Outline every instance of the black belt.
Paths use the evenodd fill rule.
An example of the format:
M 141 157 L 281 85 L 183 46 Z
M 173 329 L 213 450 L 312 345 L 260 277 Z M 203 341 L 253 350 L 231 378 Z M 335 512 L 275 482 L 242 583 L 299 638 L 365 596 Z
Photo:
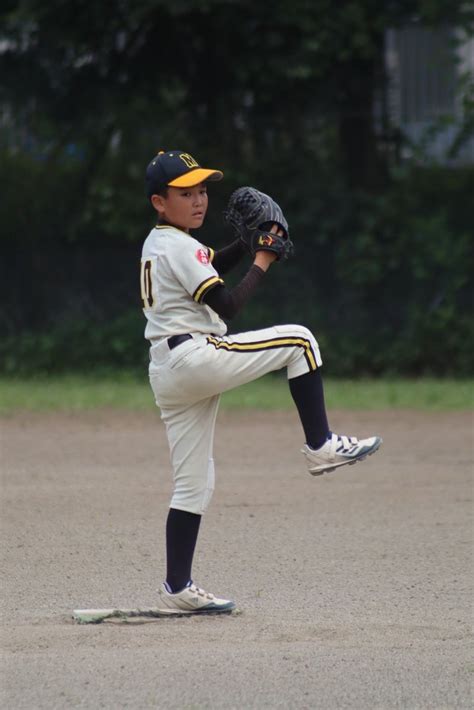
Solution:
M 169 349 L 171 350 L 192 337 L 192 335 L 190 334 L 184 334 L 180 335 L 176 335 L 169 337 L 167 341 L 168 343 Z

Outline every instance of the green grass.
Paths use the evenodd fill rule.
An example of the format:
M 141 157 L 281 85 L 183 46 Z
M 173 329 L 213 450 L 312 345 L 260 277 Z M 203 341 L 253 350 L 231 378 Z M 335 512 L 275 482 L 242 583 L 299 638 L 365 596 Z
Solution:
M 124 371 L 101 376 L 97 374 L 85 375 L 62 375 L 30 378 L 0 377 L 0 414 L 6 415 L 18 411 L 85 411 L 102 407 L 135 410 L 151 410 L 155 408 L 153 397 L 145 372 L 142 377 Z M 390 408 L 406 408 L 424 410 L 464 410 L 473 408 L 473 380 L 450 380 L 429 378 L 415 379 L 375 379 L 345 380 L 328 378 L 324 380 L 327 407 L 331 409 L 357 409 L 374 410 Z M 222 398 L 222 409 L 287 409 L 293 406 L 286 381 L 283 375 L 272 375 L 224 394 Z

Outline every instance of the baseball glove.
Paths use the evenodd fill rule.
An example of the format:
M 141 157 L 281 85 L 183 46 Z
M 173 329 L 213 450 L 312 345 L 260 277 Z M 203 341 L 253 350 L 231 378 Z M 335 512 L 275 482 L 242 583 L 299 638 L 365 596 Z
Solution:
M 232 227 L 239 238 L 253 257 L 257 251 L 268 251 L 276 254 L 278 260 L 284 260 L 293 254 L 293 244 L 289 238 L 289 231 L 288 224 L 279 205 L 269 196 L 252 187 L 241 187 L 232 193 L 224 213 L 224 220 Z M 269 231 L 275 223 L 283 232 L 283 237 Z

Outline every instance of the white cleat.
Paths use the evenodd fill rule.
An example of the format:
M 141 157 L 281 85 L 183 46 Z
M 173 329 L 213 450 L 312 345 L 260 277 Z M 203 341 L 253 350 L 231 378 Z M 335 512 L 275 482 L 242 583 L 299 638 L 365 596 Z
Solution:
M 159 595 L 159 612 L 164 614 L 175 615 L 206 614 L 229 613 L 237 607 L 233 601 L 218 598 L 192 583 L 179 592 L 170 594 L 163 583 L 158 591 Z
M 315 450 L 305 444 L 303 449 L 300 449 L 306 458 L 309 472 L 313 475 L 320 475 L 326 472 L 334 470 L 339 467 L 347 464 L 351 465 L 366 458 L 376 452 L 380 447 L 383 440 L 376 436 L 360 440 L 355 437 L 350 437 L 332 434 L 331 438 L 326 441 L 319 449 Z

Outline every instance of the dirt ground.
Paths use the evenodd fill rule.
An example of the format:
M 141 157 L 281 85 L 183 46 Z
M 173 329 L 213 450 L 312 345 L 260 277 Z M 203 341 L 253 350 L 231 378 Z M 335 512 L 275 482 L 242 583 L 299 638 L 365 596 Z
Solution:
M 170 468 L 163 426 L 157 413 L 139 414 L 100 411 L 92 414 L 17 415 L 1 419 L 2 538 L 3 542 L 1 707 L 10 709 L 99 708 L 302 708 L 472 708 L 473 657 L 471 652 L 472 546 L 472 416 L 468 413 L 332 412 L 332 429 L 355 435 L 382 434 L 385 446 L 367 461 L 318 478 L 309 477 L 299 450 L 302 438 L 294 413 L 219 413 L 216 448 L 217 488 L 209 511 L 203 521 L 194 568 L 195 582 L 213 592 L 235 599 L 243 613 L 224 617 L 155 620 L 140 624 L 78 625 L 70 619 L 73 608 L 157 605 L 155 591 L 164 574 L 164 525 L 171 488 Z

